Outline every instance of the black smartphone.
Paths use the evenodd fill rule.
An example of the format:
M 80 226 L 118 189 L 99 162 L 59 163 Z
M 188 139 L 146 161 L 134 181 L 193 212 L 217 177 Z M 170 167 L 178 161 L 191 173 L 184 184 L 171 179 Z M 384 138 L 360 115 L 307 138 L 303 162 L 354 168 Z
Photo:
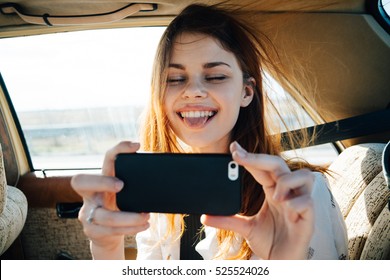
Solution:
M 140 212 L 174 213 L 191 214 L 230 215 L 238 214 L 241 207 L 241 167 L 235 162 L 229 154 L 194 154 L 172 153 L 129 153 L 117 155 L 115 163 L 115 175 L 124 182 L 124 187 L 116 196 L 118 208 L 123 211 Z

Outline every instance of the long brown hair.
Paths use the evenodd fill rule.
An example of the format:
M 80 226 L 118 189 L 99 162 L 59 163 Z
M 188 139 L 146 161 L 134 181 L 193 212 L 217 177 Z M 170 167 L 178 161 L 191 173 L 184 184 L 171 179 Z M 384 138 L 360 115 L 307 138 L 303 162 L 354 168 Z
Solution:
M 162 36 L 156 55 L 153 73 L 151 98 L 145 116 L 145 121 L 141 135 L 142 148 L 149 151 L 168 152 L 183 152 L 173 132 L 170 128 L 167 118 L 163 110 L 164 95 L 166 89 L 167 71 L 174 42 L 178 35 L 186 32 L 204 34 L 214 38 L 228 51 L 234 54 L 243 73 L 244 84 L 252 78 L 256 81 L 251 84 L 255 92 L 254 97 L 249 106 L 241 108 L 238 119 L 231 134 L 231 139 L 238 142 L 248 151 L 252 153 L 264 153 L 278 156 L 282 150 L 280 139 L 271 135 L 270 127 L 265 115 L 267 98 L 263 91 L 264 66 L 271 72 L 284 75 L 277 53 L 267 36 L 246 23 L 247 13 L 237 9 L 216 6 L 208 6 L 197 4 L 192 4 L 183 10 L 169 25 Z M 264 200 L 264 194 L 262 188 L 249 173 L 245 172 L 243 178 L 242 210 L 240 214 L 250 216 L 256 214 L 259 210 Z M 230 245 L 236 237 L 234 232 L 219 229 L 217 234 L 221 247 L 218 257 L 226 257 Z M 244 240 L 241 245 L 241 249 L 235 258 L 240 259 L 250 259 L 252 252 Z M 174 223 L 171 215 L 168 232 L 173 232 Z M 296 168 L 295 164 L 291 167 Z

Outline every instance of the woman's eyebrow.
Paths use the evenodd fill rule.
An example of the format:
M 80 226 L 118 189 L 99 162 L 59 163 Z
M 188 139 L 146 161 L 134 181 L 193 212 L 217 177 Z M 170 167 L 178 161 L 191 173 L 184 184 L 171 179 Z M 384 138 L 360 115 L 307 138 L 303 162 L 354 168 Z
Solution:
M 224 65 L 230 68 L 232 67 L 227 63 L 218 61 L 216 62 L 209 62 L 204 64 L 203 67 L 204 68 L 208 69 L 219 66 Z M 168 67 L 170 68 L 174 68 L 182 70 L 185 70 L 185 68 L 182 64 L 174 63 L 170 63 Z
M 168 67 L 171 68 L 176 68 L 181 70 L 185 70 L 185 67 L 183 65 L 175 63 L 170 63 Z
M 203 66 L 203 67 L 208 69 L 211 68 L 216 67 L 222 65 L 224 65 L 230 68 L 232 67 L 228 64 L 224 62 L 218 61 L 217 62 L 213 62 L 205 63 Z

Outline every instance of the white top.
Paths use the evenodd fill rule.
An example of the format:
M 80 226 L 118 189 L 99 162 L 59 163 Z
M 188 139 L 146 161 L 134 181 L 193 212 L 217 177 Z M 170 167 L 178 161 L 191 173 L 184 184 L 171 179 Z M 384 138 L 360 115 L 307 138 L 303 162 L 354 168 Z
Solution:
M 308 255 L 308 259 L 346 259 L 348 250 L 347 247 L 348 242 L 346 227 L 338 205 L 334 199 L 330 191 L 328 182 L 323 174 L 316 172 L 314 185 L 312 195 L 314 201 L 315 215 L 315 229 L 310 244 Z M 137 259 L 142 260 L 146 259 L 163 260 L 180 260 L 180 215 L 176 215 L 175 232 L 172 236 L 166 237 L 168 217 L 164 214 L 152 213 L 150 220 L 150 228 L 143 232 L 138 233 L 136 237 L 138 254 Z M 205 260 L 214 259 L 218 251 L 218 243 L 216 235 L 217 229 L 210 227 L 205 227 L 205 238 L 197 244 L 196 249 Z M 234 255 L 239 249 L 241 244 L 241 240 L 237 239 L 231 247 L 229 254 Z M 251 259 L 258 259 L 254 255 Z

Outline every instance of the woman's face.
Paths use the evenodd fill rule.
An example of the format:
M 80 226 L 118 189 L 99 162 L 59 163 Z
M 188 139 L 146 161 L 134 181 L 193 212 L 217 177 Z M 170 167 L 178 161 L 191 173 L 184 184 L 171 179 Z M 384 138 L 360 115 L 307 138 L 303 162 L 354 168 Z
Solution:
M 184 33 L 177 37 L 174 43 L 171 59 L 168 69 L 167 91 L 165 95 L 164 110 L 168 118 L 170 126 L 176 135 L 195 152 L 223 153 L 228 152 L 228 146 L 231 142 L 230 135 L 238 117 L 240 107 L 248 106 L 253 97 L 253 88 L 243 83 L 243 74 L 233 53 L 224 50 L 214 38 L 202 34 Z

